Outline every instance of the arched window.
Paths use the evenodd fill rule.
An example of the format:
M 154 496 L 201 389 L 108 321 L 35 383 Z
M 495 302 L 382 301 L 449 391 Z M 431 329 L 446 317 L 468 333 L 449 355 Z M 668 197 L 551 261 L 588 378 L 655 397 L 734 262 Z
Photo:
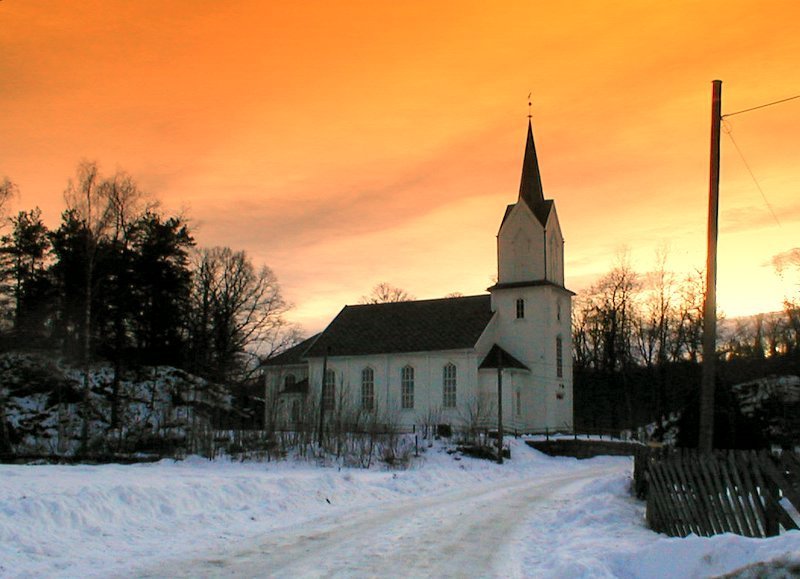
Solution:
M 518 417 L 522 415 L 522 401 L 521 392 L 518 388 L 515 393 L 516 397 L 516 416 L 519 416 Z
M 325 374 L 325 378 L 323 386 L 323 407 L 327 410 L 333 410 L 335 406 L 335 371 L 331 369 L 327 369 Z
M 372 368 L 367 367 L 362 370 L 361 377 L 361 405 L 363 410 L 368 411 L 374 410 L 374 400 L 375 396 L 374 391 L 374 372 Z
M 456 408 L 457 377 L 457 370 L 455 364 L 449 363 L 443 367 L 443 408 Z
M 523 319 L 525 316 L 525 304 L 524 299 L 518 298 L 516 301 L 516 319 Z
M 285 376 L 284 381 L 284 390 L 290 390 L 294 386 L 296 382 L 296 378 L 294 374 L 289 374 Z
M 562 339 L 559 335 L 556 339 L 556 363 L 557 377 L 563 377 L 563 350 Z
M 401 409 L 414 409 L 414 368 L 410 366 L 406 366 L 401 369 Z

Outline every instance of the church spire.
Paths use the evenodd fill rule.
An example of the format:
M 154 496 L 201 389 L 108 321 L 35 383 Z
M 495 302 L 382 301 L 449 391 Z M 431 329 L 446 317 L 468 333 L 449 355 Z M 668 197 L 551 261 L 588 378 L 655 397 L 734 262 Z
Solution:
M 544 201 L 544 197 L 536 152 L 533 137 L 531 122 L 529 118 L 526 147 L 523 162 L 522 173 L 519 194 L 521 199 L 525 201 L 531 209 L 535 211 Z

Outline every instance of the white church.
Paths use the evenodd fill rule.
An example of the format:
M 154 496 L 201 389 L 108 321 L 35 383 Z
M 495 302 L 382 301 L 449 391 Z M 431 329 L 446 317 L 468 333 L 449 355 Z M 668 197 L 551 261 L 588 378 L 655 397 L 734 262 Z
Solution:
M 571 320 L 571 299 L 574 294 L 564 287 L 564 243 L 554 201 L 544 197 L 532 129 L 529 121 L 518 200 L 505 208 L 497 236 L 498 280 L 484 295 L 391 303 L 345 306 L 324 331 L 264 363 L 267 400 L 278 400 L 279 413 L 287 427 L 302 418 L 304 406 L 311 400 L 318 408 L 324 372 L 325 392 L 323 405 L 328 413 L 345 402 L 350 408 L 392 417 L 393 422 L 406 429 L 434 420 L 458 428 L 480 411 L 484 427 L 497 425 L 498 381 L 502 384 L 503 428 L 523 432 L 573 429 L 573 398 Z

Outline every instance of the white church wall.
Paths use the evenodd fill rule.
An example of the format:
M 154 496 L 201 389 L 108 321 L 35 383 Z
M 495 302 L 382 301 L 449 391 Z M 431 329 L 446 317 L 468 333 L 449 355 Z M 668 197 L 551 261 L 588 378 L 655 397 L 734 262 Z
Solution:
M 572 427 L 572 368 L 570 322 L 570 298 L 560 289 L 550 286 L 531 286 L 497 290 L 493 292 L 494 304 L 496 308 L 497 332 L 501 337 L 498 343 L 530 369 L 530 373 L 519 375 L 518 382 L 523 402 L 523 420 L 527 428 L 548 429 Z M 561 362 L 561 377 L 558 376 L 557 350 L 556 341 L 561 336 L 562 351 Z M 524 300 L 524 317 L 519 320 L 516 316 L 518 298 Z
M 534 429 L 533 423 L 534 415 L 532 402 L 537 398 L 532 393 L 528 372 L 514 369 L 504 369 L 502 375 L 503 385 L 503 422 L 504 428 L 507 432 L 523 434 Z M 497 424 L 498 374 L 496 369 L 486 369 L 479 372 L 480 392 L 485 402 L 486 414 L 484 422 L 485 427 L 495 428 Z
M 563 251 L 564 241 L 556 211 L 553 209 L 550 214 L 546 225 L 547 253 L 546 257 L 547 263 L 546 279 L 552 282 L 562 286 L 564 285 L 564 260 Z
M 377 410 L 396 419 L 402 428 L 409 429 L 433 418 L 436 423 L 458 424 L 463 403 L 476 394 L 478 382 L 477 371 L 478 360 L 474 350 L 457 350 L 441 352 L 387 354 L 364 356 L 342 356 L 329 358 L 327 367 L 336 373 L 337 400 L 341 393 L 346 393 L 349 405 L 353 408 L 361 408 L 361 379 L 363 369 L 368 367 L 373 370 L 374 390 Z M 456 407 L 446 409 L 443 404 L 444 378 L 444 366 L 452 363 L 456 369 Z M 402 409 L 402 371 L 406 366 L 414 369 L 414 408 Z M 309 364 L 309 369 L 312 395 L 318 397 L 322 374 L 322 358 L 312 358 Z
M 511 211 L 502 226 L 498 235 L 498 280 L 503 283 L 526 281 L 545 278 L 544 263 L 544 229 L 525 202 L 518 202 Z M 532 259 L 531 256 L 538 256 L 538 259 Z
M 281 366 L 264 366 L 262 370 L 264 381 L 264 398 L 266 402 L 264 410 L 264 420 L 266 425 L 272 425 L 282 428 L 291 426 L 292 420 L 292 405 L 297 401 L 302 405 L 303 393 L 281 394 L 285 390 L 287 376 L 293 376 L 297 383 L 308 377 L 308 366 L 304 364 L 293 364 Z
M 498 318 L 496 314 L 492 316 L 492 317 L 476 343 L 475 347 L 475 351 L 477 355 L 478 365 L 483 360 L 490 350 L 493 345 L 498 342 Z M 492 297 L 491 307 L 493 312 L 496 311 Z
M 308 377 L 308 368 L 306 364 L 292 364 L 294 365 L 276 366 L 266 366 L 263 370 L 264 379 L 267 390 L 266 394 L 277 392 L 283 390 L 285 380 L 287 376 L 292 375 L 298 382 Z

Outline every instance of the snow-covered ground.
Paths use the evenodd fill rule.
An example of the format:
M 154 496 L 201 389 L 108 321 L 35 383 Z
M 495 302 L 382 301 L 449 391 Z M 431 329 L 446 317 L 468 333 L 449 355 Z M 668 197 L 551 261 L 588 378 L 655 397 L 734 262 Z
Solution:
M 643 505 L 627 494 L 631 465 L 628 458 L 608 457 L 583 460 L 547 457 L 512 439 L 512 460 L 502 465 L 447 454 L 441 447 L 431 447 L 411 469 L 402 471 L 323 468 L 291 461 L 263 464 L 197 460 L 128 466 L 0 466 L 0 577 L 333 576 L 660 577 L 704 577 L 729 573 L 757 561 L 800 561 L 800 532 L 765 540 L 726 535 L 708 538 L 671 539 L 645 529 Z

